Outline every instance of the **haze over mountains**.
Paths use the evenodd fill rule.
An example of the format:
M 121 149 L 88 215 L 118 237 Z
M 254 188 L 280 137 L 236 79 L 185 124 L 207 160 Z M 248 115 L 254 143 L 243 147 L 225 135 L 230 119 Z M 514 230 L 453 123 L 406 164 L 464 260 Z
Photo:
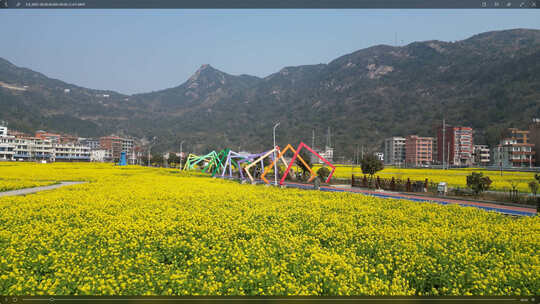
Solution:
M 312 129 L 317 130 L 316 146 L 322 146 L 327 127 L 332 129 L 332 142 L 338 154 L 350 156 L 357 143 L 379 150 L 385 137 L 410 134 L 433 135 L 433 127 L 445 117 L 449 123 L 468 125 L 476 129 L 475 143 L 495 143 L 502 127 L 525 127 L 532 117 L 540 117 L 540 30 L 518 29 L 483 33 L 458 42 L 427 41 L 417 42 L 401 47 L 378 45 L 340 57 L 327 64 L 286 67 L 264 78 L 245 75 L 233 76 L 203 64 L 190 79 L 175 87 L 153 92 L 128 96 L 116 92 L 88 89 L 49 78 L 37 72 L 15 66 L 0 58 L 0 119 L 8 120 L 11 128 L 27 131 L 39 129 L 72 133 L 85 137 L 114 133 L 142 137 L 158 136 L 160 144 L 157 148 L 163 150 L 177 146 L 179 138 L 187 141 L 184 145 L 190 151 L 202 152 L 223 147 L 257 151 L 270 148 L 272 143 L 272 127 L 275 121 L 281 121 L 277 134 L 279 144 L 297 144 L 301 140 L 311 143 Z

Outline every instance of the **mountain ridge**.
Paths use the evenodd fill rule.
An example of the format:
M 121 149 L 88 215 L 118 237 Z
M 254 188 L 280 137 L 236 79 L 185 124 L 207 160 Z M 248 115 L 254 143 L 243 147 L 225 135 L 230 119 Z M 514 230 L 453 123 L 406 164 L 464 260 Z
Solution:
M 146 93 L 125 95 L 111 91 L 93 90 L 75 86 L 68 95 L 57 88 L 68 83 L 43 82 L 51 86 L 16 92 L 4 88 L 0 88 L 0 110 L 20 119 L 24 123 L 15 124 L 23 129 L 46 128 L 52 124 L 38 122 L 54 120 L 54 115 L 67 116 L 72 120 L 66 131 L 79 132 L 85 136 L 113 133 L 123 133 L 141 137 L 160 136 L 163 140 L 161 149 L 171 148 L 180 137 L 192 142 L 193 149 L 202 151 L 223 146 L 239 146 L 245 149 L 259 150 L 267 146 L 271 136 L 267 131 L 277 119 L 282 122 L 277 134 L 284 143 L 294 143 L 302 140 L 310 142 L 312 128 L 323 134 L 327 127 L 332 128 L 338 154 L 351 155 L 356 143 L 371 143 L 373 149 L 380 149 L 383 137 L 412 134 L 429 135 L 435 123 L 444 117 L 456 124 L 467 124 L 477 129 L 476 138 L 482 143 L 493 143 L 500 129 L 512 125 L 520 127 L 529 119 L 540 115 L 540 78 L 540 30 L 516 29 L 481 33 L 460 41 L 450 42 L 435 40 L 415 42 L 402 46 L 377 45 L 346 54 L 326 63 L 285 67 L 262 78 L 245 74 L 231 75 L 206 64 L 201 65 L 190 78 L 174 87 Z M 0 62 L 0 81 L 17 80 L 17 76 L 9 76 L 10 67 Z M 32 109 L 37 103 L 46 107 L 42 112 Z M 86 124 L 88 128 L 75 128 L 76 123 Z M 316 138 L 316 142 L 323 142 L 321 135 Z M 28 84 L 31 79 L 21 79 Z

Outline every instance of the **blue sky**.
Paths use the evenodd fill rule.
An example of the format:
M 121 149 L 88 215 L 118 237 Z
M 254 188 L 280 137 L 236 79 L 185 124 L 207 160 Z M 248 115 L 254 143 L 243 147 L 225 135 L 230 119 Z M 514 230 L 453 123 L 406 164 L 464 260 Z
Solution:
M 519 28 L 540 29 L 540 10 L 472 10 L 8 10 L 0 10 L 0 26 L 2 30 L 0 56 L 19 66 L 26 67 L 67 82 L 95 89 L 109 89 L 129 94 L 151 91 L 176 86 L 184 82 L 203 64 L 207 63 L 229 74 L 248 74 L 264 77 L 286 66 L 326 63 L 338 57 L 360 49 L 379 44 L 395 44 L 396 32 L 399 46 L 415 41 L 431 40 L 456 41 L 486 31 Z

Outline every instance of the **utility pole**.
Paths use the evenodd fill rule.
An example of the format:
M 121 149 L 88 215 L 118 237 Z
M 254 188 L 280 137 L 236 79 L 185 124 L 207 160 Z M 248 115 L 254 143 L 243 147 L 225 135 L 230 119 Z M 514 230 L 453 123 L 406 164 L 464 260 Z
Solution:
M 498 147 L 499 153 L 499 157 L 500 171 L 500 175 L 503 176 L 502 161 L 503 156 L 502 152 L 503 152 L 502 146 L 500 147 Z
M 151 149 L 152 145 L 157 138 L 154 136 L 152 140 L 151 140 L 149 144 L 148 155 L 148 166 L 150 166 L 151 162 Z
M 148 153 L 147 166 L 150 166 L 151 150 L 151 144 L 149 144 Z
M 168 157 L 166 160 L 165 155 L 163 155 L 163 167 L 168 167 Z M 167 156 L 169 156 L 168 154 Z
M 180 144 L 180 162 L 179 167 L 180 165 L 180 170 L 182 170 L 183 157 L 182 150 L 182 146 L 185 141 L 183 139 Z
M 355 162 L 357 166 L 359 163 L 359 144 L 356 145 L 355 154 Z
M 273 144 L 274 150 L 273 154 L 274 156 L 274 176 L 275 186 L 277 186 L 277 177 L 278 173 L 277 168 L 277 162 L 276 157 L 277 157 L 275 149 L 276 147 L 276 137 L 275 132 L 276 128 L 280 125 L 280 122 L 278 122 L 274 125 L 273 130 L 273 136 L 274 146 Z M 264 171 L 264 168 L 263 169 Z
M 443 132 L 442 141 L 442 146 L 441 144 L 442 150 L 442 163 L 443 171 L 445 168 L 445 155 L 444 151 L 445 139 L 445 130 L 446 132 L 445 124 L 445 120 L 443 117 L 442 134 Z
M 450 162 L 449 164 L 450 150 L 450 142 L 448 142 L 447 147 L 447 155 L 448 153 L 447 158 L 447 169 L 448 169 Z
M 312 132 L 312 143 L 311 148 L 314 149 L 315 149 L 315 129 L 313 129 Z

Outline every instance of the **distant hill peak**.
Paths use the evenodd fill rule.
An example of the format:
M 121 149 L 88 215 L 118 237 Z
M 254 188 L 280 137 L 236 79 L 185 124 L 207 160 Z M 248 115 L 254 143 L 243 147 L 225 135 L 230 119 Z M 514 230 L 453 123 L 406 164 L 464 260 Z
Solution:
M 210 78 L 219 78 L 221 82 L 224 82 L 225 77 L 229 75 L 212 67 L 211 65 L 207 64 L 202 64 L 201 66 L 188 80 L 189 83 L 197 82 L 204 79 L 207 80 Z
M 200 68 L 198 69 L 200 70 L 211 69 L 215 69 L 209 64 L 202 64 Z

